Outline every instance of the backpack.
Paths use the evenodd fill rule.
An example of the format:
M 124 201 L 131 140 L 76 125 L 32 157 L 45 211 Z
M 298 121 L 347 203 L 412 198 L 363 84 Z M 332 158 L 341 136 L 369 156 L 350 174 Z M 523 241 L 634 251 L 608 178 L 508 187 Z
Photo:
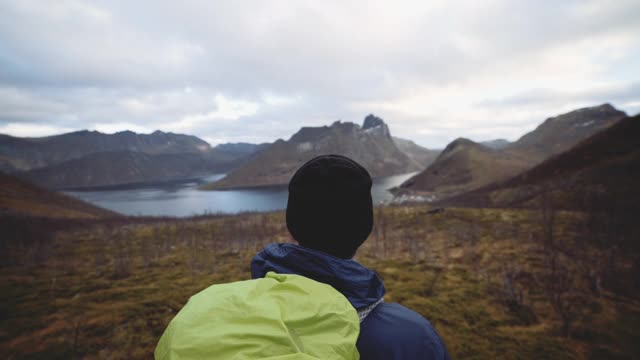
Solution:
M 232 359 L 236 360 L 255 359 L 284 360 L 341 359 L 356 360 L 360 358 L 356 346 L 360 328 L 358 313 L 344 296 L 331 286 L 297 275 L 269 273 L 264 278 L 210 286 L 192 297 L 170 323 L 160 339 L 154 353 L 156 360 L 216 359 Z

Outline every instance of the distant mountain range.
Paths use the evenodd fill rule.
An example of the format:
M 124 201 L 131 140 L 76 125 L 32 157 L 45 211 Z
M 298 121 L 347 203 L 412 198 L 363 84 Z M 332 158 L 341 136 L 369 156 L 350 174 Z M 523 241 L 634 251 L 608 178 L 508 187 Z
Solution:
M 411 193 L 428 194 L 438 199 L 443 199 L 480 188 L 486 185 L 505 180 L 533 167 L 551 156 L 564 152 L 583 140 L 611 126 L 627 116 L 624 112 L 619 111 L 609 104 L 581 109 L 547 119 L 533 131 L 526 134 L 516 141 L 508 144 L 501 143 L 496 150 L 495 142 L 491 143 L 493 148 L 465 139 L 458 139 L 448 145 L 433 163 L 423 171 L 405 182 L 395 191 L 399 193 Z
M 125 131 L 112 134 L 106 134 L 95 131 L 84 130 L 76 132 L 53 136 L 37 138 L 18 138 L 0 134 L 0 155 L 3 160 L 2 170 L 12 172 L 29 170 L 49 166 L 69 160 L 80 158 L 87 155 L 102 152 L 125 151 L 137 152 L 149 154 L 204 153 L 211 150 L 210 144 L 194 136 L 169 133 L 158 131 L 151 134 L 139 134 L 129 131 Z
M 94 131 L 82 131 L 40 138 L 21 138 L 0 134 L 0 172 L 9 173 L 45 187 L 55 189 L 88 188 L 192 178 L 206 174 L 228 172 L 226 177 L 214 183 L 204 185 L 202 189 L 224 189 L 284 185 L 303 163 L 320 154 L 341 154 L 352 158 L 363 165 L 374 178 L 417 171 L 421 171 L 394 190 L 399 193 L 427 194 L 439 201 L 458 199 L 460 195 L 505 182 L 570 149 L 586 139 L 605 130 L 628 116 L 607 103 L 599 106 L 580 109 L 545 120 L 535 129 L 514 142 L 500 139 L 477 143 L 469 139 L 459 138 L 452 142 L 442 151 L 427 149 L 409 140 L 393 137 L 387 124 L 376 115 L 367 115 L 362 125 L 337 121 L 328 126 L 302 128 L 288 139 L 264 144 L 232 143 L 212 147 L 205 141 L 194 136 L 157 131 L 150 134 L 138 134 L 128 131 L 109 135 Z
M 214 183 L 205 185 L 202 189 L 224 189 L 281 185 L 286 184 L 297 169 L 308 160 L 321 154 L 337 154 L 350 157 L 365 167 L 374 178 L 422 170 L 435 158 L 438 152 L 423 148 L 410 141 L 393 138 L 387 125 L 382 119 L 373 115 L 367 115 L 362 126 L 353 123 L 336 121 L 331 126 L 315 127 L 303 127 L 287 141 L 280 139 L 264 150 L 256 154 L 252 159 L 233 171 L 224 178 Z
M 201 154 L 180 153 L 174 154 L 159 154 L 151 155 L 146 153 L 129 151 L 111 151 L 109 152 L 99 152 L 53 165 L 28 171 L 20 176 L 34 183 L 56 189 L 67 188 L 77 188 L 103 186 L 108 186 L 164 180 L 177 179 L 200 174 L 206 174 L 219 167 Z
M 46 187 L 59 189 L 68 188 L 107 186 L 150 181 L 159 181 L 192 177 L 215 172 L 226 172 L 250 158 L 253 153 L 264 148 L 267 144 L 223 144 L 212 148 L 208 143 L 194 136 L 157 131 L 151 134 L 139 134 L 129 131 L 112 134 L 106 134 L 94 131 L 80 131 L 71 133 L 41 138 L 19 138 L 0 134 L 0 171 L 11 173 Z

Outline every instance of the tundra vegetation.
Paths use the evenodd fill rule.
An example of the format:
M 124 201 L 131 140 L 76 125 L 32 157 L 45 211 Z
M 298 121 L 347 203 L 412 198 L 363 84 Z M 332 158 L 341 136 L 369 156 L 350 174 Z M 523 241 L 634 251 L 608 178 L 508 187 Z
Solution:
M 640 358 L 640 284 L 638 280 L 638 228 L 629 215 L 601 213 L 559 211 L 543 198 L 538 209 L 481 209 L 453 208 L 430 213 L 427 205 L 388 206 L 375 208 L 375 228 L 355 259 L 379 272 L 388 290 L 384 301 L 400 302 L 427 317 L 441 334 L 453 358 L 494 359 L 517 359 L 528 358 L 567 359 Z M 0 355 L 8 359 L 103 358 L 149 358 L 167 324 L 193 294 L 213 284 L 250 279 L 249 264 L 253 255 L 268 243 L 290 241 L 282 212 L 241 214 L 232 216 L 210 215 L 182 219 L 126 217 L 82 220 L 5 216 L 0 223 Z

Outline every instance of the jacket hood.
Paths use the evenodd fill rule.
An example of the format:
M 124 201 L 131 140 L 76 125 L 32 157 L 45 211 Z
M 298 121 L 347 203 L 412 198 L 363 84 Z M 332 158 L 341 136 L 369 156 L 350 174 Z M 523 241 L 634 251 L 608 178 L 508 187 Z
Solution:
M 386 292 L 381 280 L 375 272 L 365 267 L 354 260 L 338 258 L 325 253 L 293 244 L 287 243 L 285 244 L 271 244 L 267 246 L 253 258 L 251 265 L 252 278 L 263 278 L 270 270 L 280 274 L 297 274 L 330 285 L 341 293 L 347 298 L 354 308 L 361 309 L 373 304 L 382 298 Z

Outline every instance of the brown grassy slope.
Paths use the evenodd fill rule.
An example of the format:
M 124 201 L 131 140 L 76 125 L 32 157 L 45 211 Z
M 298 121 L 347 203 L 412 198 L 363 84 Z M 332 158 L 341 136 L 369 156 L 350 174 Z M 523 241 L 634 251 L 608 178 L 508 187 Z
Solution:
M 621 120 L 615 125 L 585 140 L 570 150 L 549 159 L 534 168 L 503 182 L 492 184 L 483 188 L 441 202 L 449 205 L 509 207 L 518 206 L 534 206 L 543 193 L 552 193 L 556 206 L 573 209 L 587 209 L 604 205 L 613 206 L 630 211 L 640 209 L 640 134 L 640 115 Z
M 619 111 L 608 104 L 580 109 L 547 119 L 534 130 L 526 134 L 503 149 L 490 151 L 480 150 L 481 145 L 467 141 L 469 145 L 461 148 L 452 161 L 449 157 L 439 158 L 427 169 L 401 185 L 401 189 L 411 192 L 433 192 L 439 199 L 470 191 L 491 183 L 504 180 L 534 166 L 548 157 L 567 150 L 592 135 L 607 128 L 626 116 L 624 112 Z M 447 148 L 457 147 L 459 139 L 447 146 Z M 478 158 L 480 153 L 482 158 L 470 162 L 466 158 Z
M 433 193 L 440 197 L 444 197 L 484 186 L 498 179 L 502 180 L 514 175 L 528 167 L 530 162 L 516 156 L 486 147 L 467 139 L 460 138 L 449 144 L 432 164 L 425 170 L 405 182 L 401 185 L 400 190 L 412 190 L 418 192 Z
M 445 213 L 429 216 L 427 206 L 377 208 L 374 232 L 357 255 L 357 260 L 379 272 L 387 288 L 386 301 L 404 304 L 428 318 L 440 333 L 454 359 L 564 359 L 639 358 L 640 306 L 637 287 L 630 286 L 638 269 L 637 255 L 626 252 L 609 253 L 607 249 L 593 248 L 585 238 L 580 214 L 567 212 L 557 213 L 554 232 L 560 267 L 570 269 L 571 291 L 559 294 L 561 299 L 580 299 L 574 308 L 569 339 L 561 335 L 562 319 L 555 311 L 543 285 L 549 283 L 548 256 L 540 242 L 540 218 L 536 212 L 525 210 L 448 209 Z M 249 260 L 266 243 L 288 241 L 283 212 L 277 213 L 177 220 L 145 224 L 133 219 L 127 224 L 93 226 L 71 232 L 59 232 L 48 248 L 35 253 L 29 248 L 11 248 L 12 262 L 0 268 L 0 353 L 9 358 L 148 359 L 168 323 L 193 294 L 213 284 L 249 279 Z M 588 282 L 596 275 L 602 277 L 600 294 L 594 293 Z
M 109 217 L 116 217 L 120 215 L 111 211 L 92 205 L 63 194 L 44 189 L 12 176 L 0 173 L 0 215 L 4 214 L 15 215 L 25 215 L 37 217 L 56 218 L 81 218 L 85 219 Z

